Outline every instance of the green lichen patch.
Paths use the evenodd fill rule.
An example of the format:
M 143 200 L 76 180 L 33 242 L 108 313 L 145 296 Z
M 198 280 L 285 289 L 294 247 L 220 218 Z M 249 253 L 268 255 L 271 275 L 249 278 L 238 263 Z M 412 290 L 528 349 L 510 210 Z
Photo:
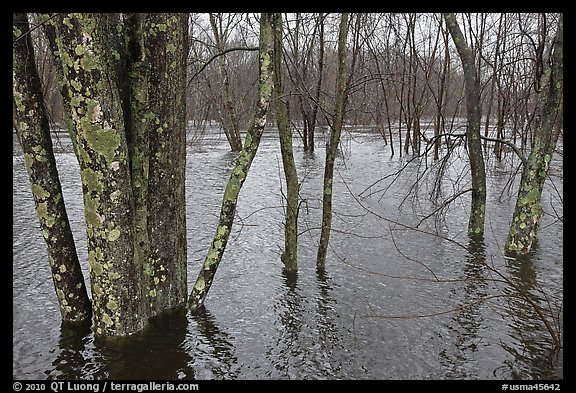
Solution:
M 89 126 L 85 128 L 85 136 L 90 148 L 102 155 L 107 162 L 112 162 L 120 145 L 121 140 L 117 130 L 110 128 L 104 129 L 97 126 Z
M 94 292 L 97 296 L 101 296 L 104 293 L 100 286 L 96 284 L 95 283 L 92 287 Z
M 113 322 L 111 318 L 107 313 L 103 313 L 102 318 L 102 322 L 104 322 L 107 327 L 111 327 L 113 324 Z
M 101 172 L 97 172 L 90 168 L 84 168 L 81 172 L 82 183 L 85 185 L 88 191 L 103 192 L 103 181 L 102 183 L 103 176 Z
M 32 184 L 32 191 L 34 195 L 37 200 L 43 200 L 49 198 L 51 194 L 47 191 L 43 189 L 43 187 L 37 184 Z
M 61 266 L 60 264 L 59 270 L 61 273 L 65 273 L 67 270 L 66 266 L 63 263 Z
M 108 236 L 107 237 L 108 241 L 112 242 L 117 240 L 120 236 L 121 231 L 117 228 L 114 229 L 108 232 Z
M 118 309 L 118 304 L 112 299 L 111 299 L 107 302 L 106 307 L 113 311 L 117 309 Z
M 33 155 L 29 154 L 30 153 L 25 153 L 23 157 L 24 159 L 25 165 L 28 173 L 31 173 L 32 169 L 32 164 L 33 166 L 34 159 Z

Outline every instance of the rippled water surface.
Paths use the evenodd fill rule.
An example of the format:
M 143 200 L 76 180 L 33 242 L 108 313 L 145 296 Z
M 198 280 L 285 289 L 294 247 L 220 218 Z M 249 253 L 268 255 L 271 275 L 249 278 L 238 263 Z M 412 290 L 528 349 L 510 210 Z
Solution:
M 303 200 L 299 217 L 299 274 L 285 276 L 279 256 L 283 245 L 282 168 L 278 139 L 270 136 L 264 138 L 239 198 L 236 221 L 227 249 L 206 302 L 206 312 L 199 315 L 177 314 L 154 321 L 144 333 L 114 345 L 94 339 L 89 326 L 74 330 L 62 327 L 43 241 L 21 153 L 14 138 L 13 173 L 13 377 L 19 379 L 501 379 L 563 379 L 562 351 L 551 353 L 551 338 L 533 306 L 518 295 L 517 288 L 546 311 L 554 328 L 562 319 L 563 245 L 562 202 L 562 158 L 556 157 L 542 202 L 546 212 L 537 249 L 529 259 L 513 260 L 501 256 L 515 199 L 506 189 L 514 163 L 487 162 L 489 200 L 484 244 L 473 243 L 466 235 L 469 199 L 467 195 L 418 226 L 421 231 L 409 230 L 404 225 L 415 226 L 455 192 L 469 187 L 464 156 L 456 157 L 445 166 L 442 194 L 435 206 L 429 199 L 440 162 L 390 157 L 390 150 L 378 136 L 357 133 L 345 133 L 335 175 L 333 230 L 325 274 L 318 274 L 314 266 L 319 232 L 324 149 L 319 146 L 315 156 L 306 156 L 299 145 L 295 150 Z M 187 171 L 188 285 L 192 287 L 214 232 L 224 187 L 236 156 L 228 151 L 224 138 L 203 138 L 188 148 Z M 68 141 L 63 135 L 54 142 L 63 191 L 80 258 L 85 268 L 87 256 L 79 171 Z M 403 175 L 377 181 L 405 166 Z M 448 238 L 471 248 L 472 255 Z M 510 280 L 504 284 L 498 273 Z

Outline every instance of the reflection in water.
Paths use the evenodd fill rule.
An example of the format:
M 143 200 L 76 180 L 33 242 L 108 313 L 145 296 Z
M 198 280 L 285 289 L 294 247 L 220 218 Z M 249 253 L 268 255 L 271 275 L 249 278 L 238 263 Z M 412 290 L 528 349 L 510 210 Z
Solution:
M 535 250 L 528 256 L 517 256 L 512 259 L 507 259 L 506 265 L 512 285 L 507 286 L 504 291 L 510 295 L 507 310 L 508 325 L 511 329 L 510 337 L 513 341 L 513 345 L 503 343 L 503 348 L 513 356 L 514 360 L 508 364 L 511 370 L 512 377 L 516 379 L 523 379 L 554 375 L 562 379 L 562 368 L 558 367 L 559 355 L 552 350 L 552 339 L 543 321 L 542 316 L 547 319 L 553 329 L 559 328 L 554 323 L 557 313 L 554 303 L 550 303 L 548 298 L 539 285 L 533 261 Z M 536 311 L 534 305 L 539 306 L 540 314 Z M 523 297 L 528 297 L 531 302 Z
M 60 336 L 58 344 L 60 351 L 57 358 L 52 364 L 52 368 L 46 371 L 47 379 L 56 379 L 60 378 L 77 380 L 78 379 L 86 379 L 87 377 L 83 371 L 84 366 L 87 362 L 86 353 L 86 347 L 91 335 L 91 321 L 74 325 L 63 322 L 60 329 Z
M 324 272 L 317 272 L 316 283 L 318 287 L 319 295 L 313 297 L 315 304 L 309 304 L 311 300 L 303 295 L 298 280 L 298 273 L 284 271 L 282 275 L 286 291 L 275 308 L 280 326 L 278 336 L 266 353 L 266 357 L 274 369 L 267 373 L 267 377 L 293 379 L 319 379 L 336 377 L 341 368 L 341 358 L 332 359 L 333 351 L 338 343 L 338 326 L 334 319 L 333 300 L 331 296 L 332 289 L 328 275 Z
M 446 376 L 450 378 L 467 378 L 469 369 L 482 338 L 480 333 L 483 320 L 482 313 L 483 299 L 487 297 L 486 288 L 486 267 L 485 263 L 486 255 L 485 251 L 486 247 L 482 238 L 470 236 L 468 246 L 469 253 L 467 255 L 463 270 L 465 275 L 465 279 L 463 299 L 461 303 L 464 307 L 454 314 L 452 319 L 456 326 L 447 326 L 456 338 L 456 349 L 454 353 L 441 352 L 441 361 L 445 362 L 450 370 Z
M 282 275 L 286 291 L 284 295 L 280 298 L 280 302 L 275 307 L 281 326 L 281 330 L 274 345 L 265 353 L 275 371 L 279 373 L 279 378 L 297 379 L 302 378 L 296 373 L 297 365 L 291 364 L 296 360 L 304 361 L 306 348 L 302 348 L 299 338 L 302 328 L 302 316 L 304 311 L 302 307 L 302 298 L 298 290 L 297 284 L 298 272 L 288 272 L 283 270 Z M 270 369 L 268 377 L 275 377 Z
M 117 340 L 95 340 L 96 347 L 100 352 L 104 365 L 103 370 L 109 379 L 194 379 L 194 370 L 188 367 L 190 357 L 183 348 L 183 343 L 186 333 L 187 325 L 186 310 L 180 310 L 152 319 L 149 327 L 139 334 L 127 339 Z
M 232 368 L 238 362 L 234 352 L 234 347 L 230 341 L 229 335 L 217 326 L 215 319 L 205 307 L 203 307 L 190 314 L 196 323 L 196 330 L 189 334 L 197 337 L 190 337 L 186 340 L 187 344 L 187 349 L 194 359 L 192 363 L 209 362 L 208 368 L 211 370 L 212 376 L 220 379 L 233 379 L 238 377 Z
M 336 302 L 331 296 L 332 287 L 330 278 L 325 270 L 317 270 L 316 280 L 319 288 L 319 295 L 316 300 L 316 320 L 320 342 L 320 351 L 317 353 L 320 358 L 322 366 L 322 370 L 327 377 L 334 375 L 339 372 L 342 366 L 340 359 L 332 359 L 333 350 L 338 344 L 338 327 L 333 316 L 335 315 L 333 307 Z
M 153 318 L 149 326 L 141 332 L 128 338 L 112 339 L 94 338 L 90 331 L 90 326 L 72 327 L 62 326 L 59 344 L 60 353 L 53 364 L 54 370 L 46 371 L 49 379 L 61 378 L 68 379 L 115 379 L 120 380 L 135 379 L 155 379 L 159 380 L 194 379 L 194 371 L 187 366 L 190 358 L 183 348 L 183 343 L 188 323 L 185 310 L 178 310 Z
M 562 222 L 551 222 L 539 235 L 539 249 L 529 263 L 493 258 L 500 250 L 491 237 L 486 239 L 486 266 L 483 262 L 483 245 L 466 259 L 455 256 L 440 242 L 408 237 L 405 247 L 429 263 L 438 277 L 461 278 L 465 280 L 424 287 L 401 280 L 377 279 L 344 264 L 331 264 L 325 273 L 314 273 L 317 226 L 320 221 L 324 145 L 318 142 L 315 158 L 304 154 L 300 142 L 295 147 L 303 202 L 300 216 L 303 231 L 299 248 L 302 264 L 297 278 L 280 274 L 279 260 L 268 264 L 268 252 L 282 242 L 272 226 L 283 221 L 282 209 L 268 209 L 244 231 L 241 242 L 229 244 L 218 287 L 212 296 L 211 313 L 159 319 L 148 330 L 130 339 L 111 341 L 95 340 L 89 329 L 61 328 L 43 242 L 21 152 L 13 157 L 13 376 L 20 379 L 53 378 L 65 379 L 144 378 L 218 379 L 235 378 L 301 379 L 426 378 L 553 378 L 562 374 L 562 362 L 553 365 L 547 360 L 551 338 L 531 306 L 513 293 L 511 286 L 492 280 L 499 278 L 492 267 L 511 279 L 544 309 L 548 305 L 538 286 L 542 285 L 556 302 L 562 303 Z M 366 269 L 410 276 L 421 274 L 420 265 L 404 263 L 389 253 L 395 246 L 389 236 L 371 237 L 382 232 L 383 222 L 360 209 L 353 196 L 378 179 L 386 177 L 402 167 L 407 158 L 390 157 L 389 148 L 373 142 L 370 135 L 356 135 L 345 142 L 346 163 L 337 162 L 350 193 L 339 179 L 335 189 L 334 211 L 341 219 L 334 239 L 342 253 L 366 262 Z M 194 277 L 213 236 L 224 188 L 238 154 L 230 153 L 225 139 L 203 139 L 203 149 L 189 149 L 186 172 L 189 258 L 189 277 Z M 278 138 L 263 138 L 240 203 L 244 217 L 263 206 L 278 206 L 281 201 Z M 410 325 L 373 318 L 354 326 L 357 308 L 373 298 L 399 314 L 415 303 L 429 302 L 429 306 L 470 304 L 466 308 Z M 78 193 L 79 171 L 75 157 L 65 144 L 57 157 L 66 203 L 76 240 L 86 248 L 82 194 Z M 397 211 L 420 167 L 408 165 L 385 199 L 372 198 L 367 202 L 383 216 L 409 222 L 413 214 L 408 209 Z M 495 239 L 508 232 L 506 217 L 513 211 L 515 200 L 494 198 L 487 213 L 493 214 Z M 455 209 L 446 215 L 447 237 L 460 238 L 460 230 L 467 226 L 467 211 Z M 447 186 L 459 180 L 466 160 L 460 160 L 444 175 Z M 549 198 L 555 209 L 562 208 L 558 198 Z

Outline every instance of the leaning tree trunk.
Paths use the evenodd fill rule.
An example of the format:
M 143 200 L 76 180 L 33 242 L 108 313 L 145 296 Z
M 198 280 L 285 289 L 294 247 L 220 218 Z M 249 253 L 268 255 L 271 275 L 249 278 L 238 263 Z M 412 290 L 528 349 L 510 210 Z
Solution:
M 327 251 L 330 236 L 332 213 L 332 200 L 333 180 L 334 164 L 340 139 L 341 132 L 343 124 L 344 108 L 346 93 L 346 41 L 348 30 L 348 23 L 349 13 L 342 13 L 339 28 L 338 51 L 338 69 L 336 89 L 336 99 L 334 116 L 329 140 L 326 147 L 325 171 L 324 176 L 322 222 L 320 241 L 317 256 L 317 270 L 324 270 Z
M 526 254 L 530 252 L 537 239 L 537 235 L 543 212 L 540 202 L 551 158 L 554 152 L 562 125 L 563 113 L 563 16 L 560 15 L 550 63 L 541 78 L 536 111 L 535 135 L 530 154 L 523 170 L 514 213 L 505 248 L 507 252 L 515 254 Z
M 260 27 L 259 74 L 258 99 L 252 124 L 247 133 L 243 148 L 232 171 L 224 193 L 221 208 L 220 216 L 215 235 L 189 298 L 189 308 L 195 310 L 203 306 L 206 296 L 209 290 L 222 257 L 231 231 L 239 193 L 247 175 L 258 148 L 264 128 L 273 89 L 273 61 L 274 37 L 273 14 L 263 12 L 261 16 Z
M 466 133 L 468 154 L 470 162 L 472 188 L 471 209 L 468 227 L 468 233 L 472 235 L 483 236 L 484 232 L 485 211 L 486 203 L 486 182 L 485 167 L 480 136 L 481 116 L 480 93 L 480 82 L 476 70 L 473 53 L 467 44 L 453 13 L 444 14 L 445 21 L 458 52 L 463 65 L 464 73 L 467 110 L 467 122 Z
M 292 134 L 286 108 L 287 103 L 283 101 L 282 75 L 281 70 L 283 49 L 282 44 L 282 19 L 281 14 L 277 13 L 274 16 L 274 96 L 275 108 L 280 139 L 280 145 L 287 190 L 285 218 L 285 245 L 282 260 L 284 264 L 284 269 L 288 271 L 297 271 L 297 254 L 298 202 L 299 190 L 298 177 L 293 155 Z
M 44 101 L 40 78 L 37 71 L 27 14 L 16 12 L 13 16 L 13 66 L 14 124 L 24 155 L 24 161 L 30 180 L 38 217 L 47 248 L 54 286 L 58 299 L 62 320 L 68 322 L 80 322 L 89 320 L 91 316 L 91 308 L 65 206 L 53 151 L 47 112 Z

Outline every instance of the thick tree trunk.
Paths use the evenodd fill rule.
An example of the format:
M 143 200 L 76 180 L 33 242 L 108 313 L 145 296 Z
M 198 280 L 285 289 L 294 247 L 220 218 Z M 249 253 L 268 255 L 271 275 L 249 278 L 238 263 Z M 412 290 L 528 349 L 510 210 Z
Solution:
M 323 200 L 322 223 L 320 239 L 317 256 L 317 270 L 324 270 L 331 229 L 333 177 L 334 165 L 343 124 L 344 108 L 346 93 L 346 41 L 348 30 L 348 23 L 349 13 L 342 13 L 339 27 L 338 50 L 338 69 L 336 89 L 336 101 L 332 127 L 329 140 L 327 144 L 326 151 L 325 168 L 323 190 Z
M 239 193 L 247 175 L 258 148 L 264 128 L 273 90 L 273 61 L 274 39 L 273 14 L 263 12 L 261 16 L 260 27 L 259 74 L 258 99 L 252 124 L 247 133 L 244 146 L 230 175 L 223 197 L 220 216 L 215 235 L 189 298 L 189 308 L 194 310 L 203 306 L 207 294 L 209 290 L 222 257 L 231 231 Z
M 523 170 L 514 213 L 505 248 L 507 252 L 515 254 L 526 254 L 531 251 L 537 239 L 537 235 L 543 212 L 540 201 L 550 162 L 562 127 L 563 115 L 563 16 L 560 15 L 557 32 L 550 61 L 551 65 L 547 67 L 541 78 L 536 113 L 535 135 L 530 154 Z
M 40 78 L 35 65 L 34 52 L 27 15 L 23 13 L 13 14 L 13 86 L 15 119 L 14 124 L 24 155 L 24 160 L 29 177 L 42 233 L 46 243 L 52 275 L 62 320 L 68 322 L 81 322 L 91 319 L 91 307 L 64 203 L 53 150 L 47 113 L 44 102 Z
M 145 42 L 151 71 L 148 80 L 148 110 L 149 166 L 147 202 L 148 222 L 148 237 L 150 244 L 150 253 L 145 268 L 144 291 L 148 301 L 152 315 L 177 307 L 185 307 L 187 298 L 187 251 L 185 195 L 186 141 L 186 75 L 188 31 L 188 14 L 161 14 L 153 13 L 146 19 Z
M 286 180 L 287 196 L 285 216 L 285 245 L 282 260 L 284 264 L 284 269 L 288 271 L 297 271 L 297 254 L 298 202 L 299 190 L 298 177 L 293 155 L 292 134 L 286 108 L 286 104 L 283 99 L 282 76 L 281 70 L 283 49 L 282 44 L 282 21 L 281 14 L 277 13 L 274 16 L 274 101 L 278 127 L 279 131 L 281 152 L 284 171 Z
M 471 171 L 472 193 L 471 209 L 468 228 L 469 235 L 483 236 L 484 232 L 484 224 L 486 201 L 486 182 L 485 167 L 480 136 L 481 117 L 480 94 L 480 87 L 479 76 L 477 75 L 473 53 L 467 44 L 459 26 L 457 22 L 454 14 L 444 14 L 444 18 L 463 65 L 465 82 L 467 113 L 467 124 L 466 133 L 468 154 L 470 162 Z
M 114 40 L 117 36 L 118 17 L 114 15 L 73 14 L 67 15 L 58 15 L 57 31 L 60 56 L 63 62 L 64 79 L 67 84 L 71 113 L 77 135 L 77 144 L 83 190 L 88 250 L 88 261 L 91 280 L 94 329 L 96 336 L 124 336 L 133 334 L 145 326 L 147 314 L 141 291 L 141 271 L 134 259 L 133 208 L 130 166 L 118 80 L 119 76 L 117 65 L 121 55 L 115 50 L 120 46 Z

